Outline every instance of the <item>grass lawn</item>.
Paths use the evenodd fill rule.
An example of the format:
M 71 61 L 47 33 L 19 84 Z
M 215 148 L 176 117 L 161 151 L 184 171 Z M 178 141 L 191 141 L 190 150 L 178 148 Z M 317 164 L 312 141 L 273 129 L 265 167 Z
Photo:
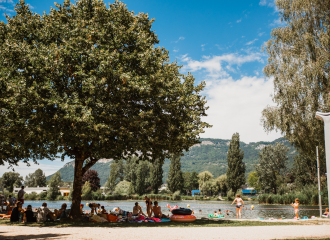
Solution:
M 175 222 L 153 223 L 149 222 L 137 223 L 125 223 L 127 222 L 111 223 L 108 222 L 104 223 L 99 223 L 76 221 L 71 220 L 67 221 L 61 221 L 41 223 L 12 223 L 8 220 L 0 220 L 0 225 L 17 226 L 45 227 L 109 227 L 113 228 L 122 227 L 128 228 L 126 227 L 231 227 L 254 226 L 263 226 L 286 225 L 297 225 L 302 224 L 297 222 L 274 222 L 252 221 L 240 221 L 222 220 L 218 221 L 206 220 L 201 220 L 199 219 L 194 222 L 188 223 Z

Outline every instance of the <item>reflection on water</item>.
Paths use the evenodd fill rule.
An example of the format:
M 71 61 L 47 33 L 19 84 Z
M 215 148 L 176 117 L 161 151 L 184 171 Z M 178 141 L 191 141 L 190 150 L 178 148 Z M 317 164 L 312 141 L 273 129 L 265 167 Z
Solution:
M 230 205 L 232 202 L 224 201 L 158 201 L 164 214 L 170 214 L 169 209 L 165 206 L 169 203 L 172 206 L 177 205 L 186 208 L 188 204 L 194 212 L 194 215 L 198 218 L 205 217 L 221 209 L 222 214 L 224 214 L 226 219 L 231 219 L 236 218 L 236 209 L 234 205 Z M 246 201 L 245 206 L 248 210 L 242 209 L 242 219 L 253 219 L 262 218 L 266 219 L 273 218 L 277 219 L 280 218 L 292 219 L 295 217 L 293 208 L 289 205 L 260 205 L 255 201 Z M 107 211 L 111 210 L 115 207 L 119 207 L 124 210 L 128 211 L 132 211 L 135 201 L 93 201 L 104 205 Z M 69 208 L 71 204 L 69 201 L 27 201 L 24 203 L 23 208 L 30 204 L 35 208 L 40 207 L 43 202 L 47 202 L 50 209 L 59 209 L 63 203 L 67 203 Z M 299 206 L 299 217 L 308 217 L 315 216 L 319 217 L 319 213 L 318 206 L 304 206 Z M 144 201 L 138 201 L 144 212 L 146 212 L 146 206 Z M 91 210 L 86 204 L 92 201 L 81 201 L 84 206 L 84 210 Z M 225 214 L 225 209 L 231 211 L 227 217 Z M 252 205 L 254 206 L 254 210 L 250 210 Z M 200 209 L 203 212 L 199 212 Z

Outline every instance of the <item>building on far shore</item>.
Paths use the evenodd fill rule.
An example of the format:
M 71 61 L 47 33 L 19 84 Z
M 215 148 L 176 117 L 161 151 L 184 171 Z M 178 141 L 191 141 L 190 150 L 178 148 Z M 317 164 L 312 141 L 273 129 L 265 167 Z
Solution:
M 34 192 L 38 194 L 42 193 L 43 192 L 47 192 L 49 190 L 49 186 L 45 187 L 38 187 L 40 186 L 35 187 L 31 187 L 25 186 L 24 191 L 28 194 L 30 194 Z M 70 193 L 70 188 L 69 186 L 67 187 L 59 187 L 59 190 L 62 196 L 64 197 L 69 195 Z M 18 194 L 18 193 L 21 188 L 22 187 L 18 187 L 14 186 L 13 192 L 14 194 Z

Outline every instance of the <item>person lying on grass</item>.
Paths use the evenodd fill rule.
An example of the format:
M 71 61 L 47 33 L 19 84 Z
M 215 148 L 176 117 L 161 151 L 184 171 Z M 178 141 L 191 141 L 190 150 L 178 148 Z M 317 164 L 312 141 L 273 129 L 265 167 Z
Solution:
M 145 217 L 147 217 L 146 214 L 143 213 L 141 206 L 139 206 L 138 202 L 136 202 L 134 208 L 133 206 L 133 211 L 132 215 L 135 216 L 140 216 L 141 214 Z
M 161 212 L 161 208 L 162 207 L 158 206 L 158 202 L 156 201 L 154 201 L 154 206 L 152 208 L 152 212 L 154 213 L 154 217 L 157 218 L 161 219 L 162 218 L 168 218 L 170 217 L 166 215 Z

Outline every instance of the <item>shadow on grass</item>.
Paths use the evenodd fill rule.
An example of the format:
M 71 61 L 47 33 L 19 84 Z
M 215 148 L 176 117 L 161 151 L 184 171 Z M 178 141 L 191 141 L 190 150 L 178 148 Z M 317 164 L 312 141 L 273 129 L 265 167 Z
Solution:
M 239 221 L 221 220 L 217 221 L 211 220 L 201 220 L 199 219 L 194 222 L 187 223 L 179 222 L 153 222 L 131 223 L 123 222 L 113 223 L 109 222 L 101 223 L 68 220 L 68 221 L 55 222 L 37 223 L 12 223 L 8 220 L 1 220 L 0 225 L 15 226 L 45 227 L 102 227 L 113 228 L 146 227 L 231 227 L 254 226 L 263 226 L 286 225 L 296 225 L 299 223 L 287 222 L 273 222 L 251 221 Z

